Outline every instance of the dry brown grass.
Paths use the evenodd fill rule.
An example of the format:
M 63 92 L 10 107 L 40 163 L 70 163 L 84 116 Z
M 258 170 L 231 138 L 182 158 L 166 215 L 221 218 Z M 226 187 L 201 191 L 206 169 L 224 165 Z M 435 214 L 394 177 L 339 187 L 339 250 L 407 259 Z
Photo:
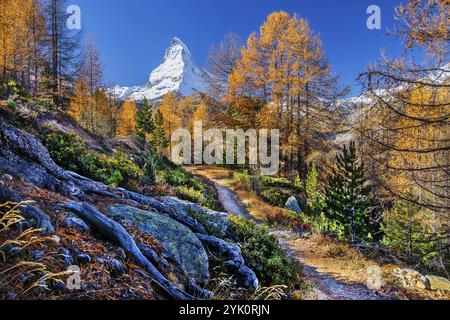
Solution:
M 253 193 L 247 190 L 246 186 L 232 179 L 232 176 L 235 171 L 229 169 L 218 167 L 203 167 L 192 166 L 184 168 L 194 174 L 205 177 L 215 182 L 219 182 L 237 194 L 240 199 L 247 209 L 250 215 L 255 219 L 262 222 L 266 221 L 268 217 L 283 216 L 287 210 L 270 205 L 260 199 Z
M 381 270 L 382 274 L 383 284 L 380 293 L 400 299 L 442 299 L 446 300 L 450 299 L 450 295 L 440 292 L 434 292 L 416 288 L 403 288 L 394 274 L 394 269 L 403 267 L 397 264 L 385 261 L 381 255 L 372 259 L 367 257 L 366 253 L 359 252 L 359 250 L 328 236 L 319 234 L 314 234 L 308 238 L 298 238 L 290 243 L 291 248 L 299 254 L 298 259 L 315 268 L 318 272 L 330 274 L 336 279 L 346 282 L 350 282 L 359 283 L 365 285 L 367 282 L 367 273 L 369 267 L 378 266 Z
M 0 255 L 1 259 L 0 263 L 2 267 L 0 274 L 0 298 L 5 299 L 32 299 L 42 297 L 50 285 L 60 282 L 71 273 L 64 270 L 58 271 L 55 267 L 57 264 L 54 239 L 47 237 L 40 236 L 41 229 L 30 229 L 23 231 L 17 228 L 18 224 L 24 220 L 19 211 L 20 207 L 28 203 L 8 203 L 0 205 Z M 33 250 L 45 250 L 43 257 L 37 261 L 31 254 Z
M 74 230 L 58 227 L 55 235 L 60 239 L 57 243 L 54 238 L 41 236 L 39 229 L 30 229 L 22 231 L 16 226 L 25 219 L 20 215 L 19 208 L 25 203 L 17 204 L 8 203 L 0 206 L 0 299 L 19 299 L 34 300 L 38 299 L 65 300 L 88 300 L 154 299 L 155 297 L 151 281 L 146 274 L 127 257 L 123 258 L 122 253 L 112 244 L 98 240 L 88 233 L 79 233 Z M 82 290 L 76 291 L 66 290 L 65 285 L 68 277 L 74 274 L 68 270 L 57 250 L 62 247 L 67 249 L 73 254 L 84 253 L 89 255 L 92 259 L 91 263 L 79 266 Z M 112 276 L 112 266 L 104 261 L 111 258 L 121 261 L 125 268 L 125 272 L 119 276 Z M 137 235 L 140 241 L 157 250 L 159 245 L 153 238 Z M 43 251 L 43 257 L 36 260 L 33 255 L 36 250 Z M 16 247 L 13 254 L 9 253 L 11 245 Z M 39 193 L 43 196 L 48 194 L 44 192 Z M 52 207 L 51 202 L 47 206 Z

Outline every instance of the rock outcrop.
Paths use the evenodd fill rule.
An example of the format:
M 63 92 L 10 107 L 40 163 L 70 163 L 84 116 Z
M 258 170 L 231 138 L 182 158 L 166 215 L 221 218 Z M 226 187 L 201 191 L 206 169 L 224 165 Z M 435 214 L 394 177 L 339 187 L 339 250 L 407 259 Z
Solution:
M 213 236 L 209 236 L 198 234 L 198 238 L 213 252 L 218 256 L 223 258 L 224 260 L 223 264 L 232 270 L 237 276 L 238 283 L 242 288 L 249 289 L 257 289 L 259 286 L 259 282 L 254 272 L 246 266 L 240 249 L 237 245 L 229 243 L 221 239 L 217 238 Z
M 106 238 L 120 246 L 128 253 L 151 275 L 154 282 L 171 297 L 180 300 L 190 300 L 194 298 L 178 288 L 163 276 L 147 258 L 143 254 L 139 249 L 131 235 L 118 223 L 107 217 L 90 205 L 85 203 L 68 203 L 67 208 L 77 214 L 82 219 L 88 223 L 94 229 Z
M 169 259 L 173 260 L 181 268 L 188 278 L 194 279 L 197 284 L 204 284 L 208 283 L 210 277 L 208 267 L 209 269 L 208 257 L 204 248 L 200 241 L 190 229 L 178 222 L 166 216 L 157 213 L 153 211 L 146 211 L 127 206 L 119 205 L 113 205 L 108 208 L 108 213 L 110 217 L 124 225 L 136 227 L 141 231 L 151 235 L 156 238 L 164 249 L 164 255 Z
M 445 291 L 450 292 L 450 281 L 447 279 L 442 277 L 432 276 L 425 276 L 426 280 L 427 288 L 433 291 Z
M 192 215 L 196 217 L 200 220 L 201 219 L 206 229 L 214 231 L 214 233 L 222 236 L 226 235 L 229 225 L 228 214 L 208 209 L 187 201 L 182 200 L 174 197 L 162 197 L 161 201 L 167 208 L 171 208 L 175 210 L 182 211 L 184 215 L 188 216 Z
M 403 287 L 412 288 L 417 287 L 415 288 L 425 289 L 426 287 L 426 279 L 420 273 L 415 270 L 407 268 L 403 269 L 397 269 L 393 271 L 395 275 L 401 283 Z
M 185 300 L 211 297 L 212 293 L 200 287 L 209 281 L 208 258 L 215 258 L 215 253 L 223 258 L 224 262 L 235 275 L 242 287 L 253 289 L 258 288 L 258 280 L 254 272 L 247 268 L 238 247 L 223 240 L 211 236 L 211 228 L 216 234 L 226 236 L 229 221 L 226 213 L 215 212 L 185 201 L 170 197 L 159 199 L 149 197 L 123 189 L 110 187 L 61 168 L 52 160 L 47 150 L 35 136 L 13 126 L 0 116 L 0 171 L 40 192 L 52 194 L 52 211 L 45 212 L 45 202 L 38 205 L 28 204 L 22 207 L 22 213 L 29 223 L 50 235 L 55 232 L 57 224 L 80 233 L 90 233 L 102 241 L 107 240 L 125 251 L 142 270 L 136 271 L 148 278 L 149 282 L 156 286 L 165 298 Z M 126 228 L 135 229 L 149 234 L 158 241 L 164 250 L 165 256 L 160 256 L 153 250 L 137 240 Z M 70 252 L 62 246 L 59 251 L 60 259 L 67 266 L 75 262 L 90 264 L 98 258 L 91 255 L 84 256 Z M 0 201 L 20 202 L 25 195 L 20 193 L 20 187 L 15 189 L 8 187 L 9 181 L 0 185 Z M 169 276 L 165 272 L 171 261 L 175 261 L 177 267 L 185 273 L 185 283 L 174 283 L 168 280 Z M 120 275 L 125 271 L 121 262 L 116 259 L 107 263 L 113 274 Z M 77 216 L 66 216 L 60 221 L 56 216 L 62 212 L 75 214 Z M 105 210 L 101 203 L 115 204 Z
M 446 291 L 450 292 L 450 282 L 448 279 L 441 277 L 429 275 L 425 276 L 415 270 L 408 268 L 402 269 L 398 268 L 394 270 L 394 274 L 401 283 L 403 287 L 410 288 L 414 288 L 425 289 L 433 291 Z

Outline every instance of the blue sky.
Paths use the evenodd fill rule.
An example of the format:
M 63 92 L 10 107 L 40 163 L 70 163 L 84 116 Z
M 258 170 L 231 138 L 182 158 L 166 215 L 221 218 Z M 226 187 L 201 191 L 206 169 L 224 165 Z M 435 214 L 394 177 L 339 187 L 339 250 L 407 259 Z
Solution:
M 271 12 L 282 10 L 291 13 L 296 13 L 308 20 L 314 30 L 321 35 L 328 58 L 334 67 L 334 71 L 340 76 L 342 85 L 352 85 L 352 94 L 359 94 L 360 90 L 355 81 L 357 74 L 369 64 L 380 58 L 381 49 L 385 48 L 388 54 L 393 56 L 398 55 L 401 49 L 401 40 L 387 33 L 394 28 L 394 6 L 400 0 L 189 0 L 72 0 L 68 3 L 80 5 L 82 13 L 83 31 L 86 37 L 92 36 L 101 54 L 107 80 L 111 84 L 117 84 L 127 86 L 147 83 L 150 71 L 161 63 L 166 49 L 174 36 L 180 37 L 190 49 L 197 64 L 204 67 L 211 44 L 220 42 L 226 33 L 233 32 L 245 39 L 253 32 L 257 30 Z M 366 21 L 369 16 L 366 12 L 368 6 L 373 4 L 380 6 L 382 10 L 382 30 L 369 30 L 366 26 Z

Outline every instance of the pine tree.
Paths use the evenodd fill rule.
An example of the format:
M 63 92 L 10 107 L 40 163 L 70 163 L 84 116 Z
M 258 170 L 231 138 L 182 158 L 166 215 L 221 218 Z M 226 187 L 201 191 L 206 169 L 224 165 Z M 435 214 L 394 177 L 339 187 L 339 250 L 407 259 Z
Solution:
M 154 125 L 152 132 L 152 139 L 151 141 L 153 149 L 154 149 L 159 157 L 163 157 L 162 156 L 169 145 L 169 141 L 167 138 L 166 133 L 164 127 L 164 120 L 162 112 L 158 109 L 155 114 L 154 119 L 153 121 Z
M 328 218 L 337 221 L 342 230 L 341 237 L 354 243 L 371 239 L 376 226 L 371 216 L 375 205 L 375 201 L 371 194 L 371 188 L 366 182 L 364 175 L 364 165 L 359 162 L 355 144 L 352 142 L 349 147 L 345 146 L 342 154 L 337 156 L 336 166 L 332 171 L 328 178 L 328 184 L 326 190 L 326 214 Z
M 136 133 L 138 137 L 142 140 L 144 144 L 144 149 L 148 142 L 148 138 L 151 134 L 154 128 L 152 116 L 152 110 L 149 104 L 147 99 L 144 99 L 141 109 L 136 112 L 136 116 L 135 120 L 136 124 Z
M 313 163 L 308 173 L 305 185 L 306 185 L 307 204 L 308 208 L 313 215 L 320 215 L 324 205 L 324 200 L 320 190 L 320 185 L 318 179 L 318 173 L 315 162 Z
M 420 256 L 432 251 L 433 245 L 432 241 L 427 241 L 431 234 L 429 229 L 427 233 L 423 217 L 419 215 L 419 207 L 408 201 L 398 200 L 392 210 L 384 215 L 382 226 L 382 230 L 385 235 L 382 241 L 382 244 L 394 252 L 401 255 L 406 255 L 409 259 Z

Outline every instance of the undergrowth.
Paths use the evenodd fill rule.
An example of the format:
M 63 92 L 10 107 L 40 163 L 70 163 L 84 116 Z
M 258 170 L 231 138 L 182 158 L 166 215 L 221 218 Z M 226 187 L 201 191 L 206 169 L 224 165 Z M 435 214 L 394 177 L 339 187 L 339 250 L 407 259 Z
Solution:
M 51 287 L 63 282 L 64 277 L 68 276 L 70 272 L 64 271 L 60 272 L 56 271 L 58 263 L 56 257 L 56 253 L 52 251 L 55 245 L 53 238 L 40 236 L 40 229 L 33 229 L 21 230 L 21 224 L 24 220 L 19 209 L 24 203 L 7 203 L 0 206 L 0 256 L 1 260 L 0 283 L 0 299 L 36 299 L 43 296 Z M 36 250 L 46 251 L 42 256 L 38 258 L 31 253 Z
M 242 217 L 229 216 L 231 222 L 229 228 L 228 232 L 232 241 L 239 243 L 245 260 L 249 267 L 254 270 L 263 286 L 268 287 L 275 285 L 295 286 L 301 282 L 301 271 L 299 267 L 289 259 L 286 252 L 280 245 L 276 237 L 270 235 L 268 228 L 259 226 L 254 222 Z
M 101 154 L 90 150 L 86 147 L 81 139 L 74 135 L 65 134 L 61 132 L 45 131 L 39 135 L 43 143 L 48 150 L 53 160 L 60 166 L 67 170 L 73 171 L 88 178 L 116 187 L 116 186 L 127 187 L 134 189 L 138 187 L 140 178 L 144 176 L 144 171 L 139 168 L 124 152 L 120 150 L 111 155 Z

